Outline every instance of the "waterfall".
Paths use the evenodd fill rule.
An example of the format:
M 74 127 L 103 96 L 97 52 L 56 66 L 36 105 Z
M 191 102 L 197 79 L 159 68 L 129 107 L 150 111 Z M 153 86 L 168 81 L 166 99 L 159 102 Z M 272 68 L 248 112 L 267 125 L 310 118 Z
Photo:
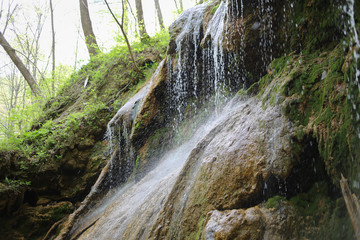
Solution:
M 359 67 L 360 55 L 360 42 L 355 23 L 355 12 L 354 8 L 355 2 L 354 0 L 348 0 L 343 7 L 344 12 L 347 17 L 347 21 L 345 25 L 344 31 L 344 35 L 350 37 L 350 42 L 349 40 L 348 46 L 352 52 L 353 57 L 352 61 L 353 75 L 348 76 L 347 98 L 350 103 L 353 111 L 352 118 L 355 124 L 355 130 L 357 134 L 358 139 L 360 139 L 360 107 L 357 103 L 360 96 L 360 71 Z M 356 173 L 356 179 L 353 180 L 352 185 L 355 189 L 360 189 L 360 173 Z
M 243 0 L 233 2 L 229 0 L 220 1 L 204 31 L 204 17 L 208 8 L 208 3 L 201 4 L 182 13 L 170 29 L 177 33 L 176 38 L 172 39 L 176 53 L 170 53 L 166 60 L 162 62 L 151 81 L 137 93 L 120 109 L 109 123 L 106 136 L 108 140 L 111 154 L 110 181 L 109 187 L 113 189 L 105 198 L 75 225 L 72 236 L 82 233 L 79 239 L 139 239 L 147 237 L 160 210 L 176 181 L 188 157 L 200 142 L 206 136 L 216 127 L 221 129 L 221 122 L 234 113 L 233 105 L 229 104 L 224 107 L 229 95 L 244 87 L 250 87 L 246 77 L 245 62 L 245 33 L 244 4 Z M 134 130 L 134 120 L 146 97 L 156 76 L 165 63 L 167 67 L 166 96 L 166 103 L 168 112 L 173 130 L 178 131 L 180 125 L 187 117 L 187 107 L 195 114 L 194 119 L 200 119 L 199 115 L 214 106 L 218 109 L 207 121 L 195 127 L 197 131 L 193 133 L 191 138 L 176 148 L 168 151 L 162 155 L 157 166 L 150 171 L 138 182 L 131 176 L 135 165 L 137 154 L 131 138 Z M 263 64 L 268 63 L 273 58 L 272 51 L 274 39 L 271 0 L 260 0 L 261 47 Z M 230 48 L 236 44 L 232 36 L 236 31 L 240 37 L 239 46 L 235 49 Z M 241 17 L 241 23 L 230 29 L 229 27 Z M 185 205 L 187 196 L 183 195 L 182 200 Z M 211 107 L 202 109 L 206 104 Z M 134 234 L 142 233 L 140 237 Z M 235 114 L 242 115 L 241 111 Z
M 204 39 L 209 41 L 208 48 L 203 50 L 203 75 L 212 90 L 211 94 L 215 94 L 215 105 L 217 105 L 223 101 L 228 94 L 238 90 L 240 88 L 245 87 L 245 68 L 244 64 L 245 50 L 245 31 L 243 23 L 244 6 L 242 0 L 239 7 L 237 0 L 234 4 L 227 0 L 221 2 L 209 23 L 205 34 L 204 35 Z M 238 32 L 240 36 L 240 45 L 236 52 L 229 48 L 237 44 L 233 40 L 228 37 L 235 33 L 233 32 Z M 228 29 L 232 22 L 232 21 L 240 16 L 242 23 L 239 27 L 236 25 L 234 29 Z
M 173 119 L 175 131 L 179 124 L 186 116 L 186 108 L 191 106 L 192 111 L 196 113 L 198 108 L 208 104 L 220 105 L 226 98 L 226 96 L 244 86 L 245 81 L 244 72 L 244 58 L 245 54 L 244 47 L 244 25 L 232 31 L 238 31 L 241 36 L 240 50 L 234 51 L 228 48 L 233 44 L 227 36 L 232 34 L 227 27 L 233 18 L 243 17 L 243 5 L 242 0 L 240 6 L 236 3 L 236 6 L 230 7 L 230 0 L 220 2 L 210 21 L 207 24 L 206 32 L 204 34 L 203 23 L 204 15 L 208 5 L 207 3 L 201 4 L 182 13 L 173 25 L 176 26 L 181 25 L 182 27 L 175 40 L 176 48 L 176 58 L 169 58 L 167 63 L 168 69 L 168 95 L 171 96 L 169 103 L 170 112 L 177 112 Z
M 150 231 L 163 203 L 168 195 L 189 155 L 202 139 L 212 131 L 216 127 L 221 126 L 222 122 L 234 114 L 233 104 L 229 104 L 222 110 L 221 114 L 213 114 L 208 120 L 204 121 L 190 139 L 179 146 L 164 153 L 158 165 L 143 178 L 138 182 L 131 180 L 116 190 L 115 194 L 109 196 L 103 199 L 99 205 L 91 211 L 76 225 L 76 229 L 72 234 L 76 234 L 83 231 L 79 239 L 146 239 Z M 92 224 L 91 231 L 85 231 Z M 140 227 L 144 228 L 140 231 L 138 228 Z M 137 232 L 141 232 L 140 237 Z
M 261 36 L 260 45 L 262 52 L 262 60 L 263 64 L 270 63 L 273 59 L 272 51 L 273 47 L 273 44 L 275 40 L 275 35 L 273 29 L 273 17 L 274 13 L 272 4 L 273 0 L 259 0 L 258 3 L 260 7 L 260 12 L 259 17 L 262 19 L 259 19 L 261 28 L 261 32 L 260 30 Z
M 176 125 L 184 119 L 184 110 L 188 103 L 188 98 L 197 98 L 198 84 L 199 77 L 197 64 L 201 56 L 199 56 L 200 42 L 202 35 L 202 23 L 204 14 L 207 4 L 205 3 L 197 6 L 182 13 L 174 24 L 178 24 L 183 21 L 183 27 L 181 31 L 175 39 L 176 49 L 178 56 L 176 60 L 176 68 L 173 69 L 171 57 L 168 61 L 168 70 L 169 82 L 172 82 L 168 86 L 168 90 L 169 96 L 172 96 L 169 106 L 176 108 L 177 115 L 174 121 Z M 189 49 L 193 49 L 193 51 L 189 51 Z
M 109 151 L 111 158 L 110 160 L 111 164 L 109 178 L 109 188 L 113 188 L 126 181 L 132 173 L 135 166 L 136 159 L 135 150 L 131 140 L 133 128 L 133 122 L 136 117 L 144 98 L 148 92 L 154 80 L 164 65 L 165 61 L 163 60 L 159 65 L 152 77 L 145 86 L 136 93 L 132 98 L 128 100 L 124 106 L 120 108 L 113 118 L 110 121 L 107 126 L 107 130 L 105 136 L 106 139 L 109 143 Z
M 348 4 L 344 7 L 344 11 L 345 11 L 349 18 L 347 24 L 350 29 L 349 32 L 351 35 L 350 48 L 354 48 L 353 54 L 354 60 L 353 59 L 354 64 L 355 72 L 353 83 L 357 86 L 359 91 L 360 91 L 360 84 L 359 80 L 360 76 L 360 70 L 358 67 L 358 62 L 360 58 L 360 43 L 355 23 L 355 14 L 354 7 L 355 3 L 354 0 L 349 0 Z M 356 120 L 358 121 L 360 120 L 360 116 L 358 112 L 357 113 Z M 357 110 L 357 106 L 353 103 L 353 106 L 354 110 Z M 356 98 L 358 96 L 353 96 L 349 95 L 350 100 L 354 97 Z M 360 128 L 358 134 L 360 140 Z M 346 29 L 345 31 L 345 35 L 347 33 Z
M 224 45 L 224 40 L 227 41 L 226 37 L 227 33 L 225 29 L 225 24 L 227 24 L 227 20 L 229 19 L 228 14 L 229 9 L 228 8 L 228 0 L 226 1 L 222 1 L 220 5 L 212 18 L 209 23 L 209 26 L 205 35 L 206 36 L 210 36 L 211 46 L 210 51 L 204 54 L 211 54 L 210 56 L 206 56 L 207 58 L 212 57 L 213 59 L 213 65 L 214 77 L 213 81 L 214 91 L 216 96 L 215 101 L 215 105 L 219 102 L 222 94 L 224 94 L 225 87 L 223 83 L 225 79 L 225 63 L 224 48 L 223 43 Z

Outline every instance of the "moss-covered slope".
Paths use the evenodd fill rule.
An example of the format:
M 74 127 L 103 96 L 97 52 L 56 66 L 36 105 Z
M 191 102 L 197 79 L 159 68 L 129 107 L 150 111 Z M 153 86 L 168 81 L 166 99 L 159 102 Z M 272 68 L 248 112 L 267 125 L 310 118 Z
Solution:
M 141 72 L 136 72 L 130 61 L 127 48 L 123 45 L 117 47 L 107 54 L 99 54 L 72 76 L 68 83 L 60 90 L 58 94 L 47 102 L 43 110 L 43 114 L 30 130 L 15 138 L 9 140 L 8 145 L 14 150 L 0 152 L 0 209 L 1 213 L 0 222 L 1 226 L 0 235 L 10 239 L 24 238 L 29 239 L 37 239 L 43 237 L 51 225 L 73 211 L 75 205 L 85 197 L 108 159 L 105 135 L 107 123 L 128 98 L 134 95 L 151 74 L 161 60 L 166 49 L 167 39 L 167 34 L 161 34 L 145 43 L 133 43 L 133 49 L 137 63 L 141 68 Z

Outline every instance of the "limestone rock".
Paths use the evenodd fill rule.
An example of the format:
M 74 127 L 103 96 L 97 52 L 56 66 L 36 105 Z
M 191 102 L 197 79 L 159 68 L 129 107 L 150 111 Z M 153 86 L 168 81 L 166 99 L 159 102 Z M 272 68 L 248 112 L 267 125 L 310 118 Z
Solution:
M 23 202 L 24 196 L 25 188 L 20 186 L 14 186 L 12 187 L 2 183 L 0 183 L 0 210 L 3 214 L 10 215 L 19 210 Z
M 295 209 L 288 204 L 283 203 L 275 209 L 268 209 L 261 205 L 246 209 L 221 211 L 215 210 L 209 212 L 206 225 L 205 226 L 202 233 L 202 239 L 211 240 L 222 240 L 226 239 L 243 240 L 273 240 L 298 239 L 296 227 L 297 227 L 297 217 Z
M 254 97 L 247 100 L 233 103 L 236 110 L 230 113 L 228 117 L 212 131 L 193 151 L 164 207 L 162 214 L 156 225 L 162 225 L 161 229 L 155 231 L 156 237 L 163 236 L 175 236 L 196 234 L 196 227 L 201 218 L 205 216 L 209 211 L 216 209 L 233 209 L 251 205 L 257 202 L 264 190 L 264 183 L 272 176 L 287 178 L 294 164 L 290 146 L 292 131 L 292 126 L 281 114 L 280 106 L 268 107 L 265 111 Z M 170 222 L 162 219 L 173 219 Z

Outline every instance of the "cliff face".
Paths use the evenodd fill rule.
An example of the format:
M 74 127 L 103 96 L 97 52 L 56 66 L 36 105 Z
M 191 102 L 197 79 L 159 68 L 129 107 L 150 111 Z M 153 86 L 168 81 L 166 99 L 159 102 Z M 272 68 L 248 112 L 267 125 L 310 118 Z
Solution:
M 113 158 L 113 170 L 129 167 L 126 173 L 128 183 L 118 189 L 121 194 L 95 209 L 107 209 L 93 212 L 73 227 L 73 234 L 60 236 L 78 236 L 82 239 L 101 238 L 152 239 L 325 239 L 353 239 L 353 232 L 339 185 L 341 173 L 349 178 L 354 192 L 358 193 L 359 153 L 359 121 L 358 117 L 359 97 L 358 81 L 355 77 L 358 67 L 358 13 L 359 3 L 338 1 L 231 1 L 227 0 L 199 5 L 182 13 L 170 28 L 170 42 L 166 58 L 150 82 L 147 90 L 128 107 L 119 110 L 111 122 L 115 138 L 114 146 L 121 151 L 120 157 Z M 181 158 L 175 149 L 166 154 L 169 145 L 177 146 L 183 137 L 193 143 L 185 149 Z M 217 121 L 206 120 L 214 108 Z M 178 164 L 173 168 L 164 168 L 167 161 Z M 227 98 L 236 92 L 236 97 L 227 104 Z M 117 176 L 124 176 L 120 170 Z
M 354 235 L 339 184 L 341 174 L 348 178 L 352 192 L 359 194 L 360 149 L 359 96 L 359 41 L 356 33 L 359 32 L 360 8 L 358 1 L 271 1 L 222 0 L 202 4 L 183 12 L 170 28 L 170 40 L 166 56 L 153 75 L 140 90 L 122 94 L 128 96 L 107 126 L 108 145 L 111 152 L 101 176 L 85 202 L 63 224 L 57 239 L 120 239 L 353 239 Z M 62 168 L 71 165 L 82 153 L 69 152 L 61 158 Z M 91 142 L 91 137 L 86 137 L 83 142 Z M 98 176 L 100 167 L 93 171 Z

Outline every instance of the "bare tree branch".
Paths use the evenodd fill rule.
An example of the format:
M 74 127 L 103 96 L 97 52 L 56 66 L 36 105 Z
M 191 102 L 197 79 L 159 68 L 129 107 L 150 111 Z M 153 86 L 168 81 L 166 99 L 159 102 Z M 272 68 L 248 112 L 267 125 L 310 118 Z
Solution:
M 121 25 L 124 25 L 125 11 L 125 7 L 124 0 L 121 0 L 122 6 L 122 20 Z
M 16 52 L 10 45 L 6 40 L 1 31 L 0 33 L 0 44 L 4 49 L 7 53 L 26 80 L 35 96 L 38 96 L 42 94 L 40 89 L 37 83 L 34 78 L 18 56 L 17 56 Z
M 179 11 L 178 4 L 177 6 L 177 2 L 178 1 L 174 0 L 175 6 L 177 10 L 178 11 Z
M 132 52 L 130 44 L 124 29 L 123 25 L 119 22 L 114 14 L 111 9 L 108 3 L 107 4 L 107 0 L 104 0 L 105 4 L 106 4 L 109 11 L 113 17 L 116 22 L 119 26 L 122 32 L 126 42 L 128 49 L 136 71 L 141 72 L 141 71 L 138 67 L 135 60 L 134 56 Z
M 128 4 L 130 11 L 134 19 L 136 20 L 136 18 L 130 3 L 129 0 L 126 0 Z
M 50 0 L 50 6 L 51 20 L 52 38 L 52 92 L 55 92 L 55 35 L 54 18 L 54 14 L 52 0 Z
M 7 15 L 6 17 L 5 24 L 4 28 L 2 32 L 3 32 L 4 35 L 5 33 L 9 23 L 14 15 L 16 10 L 17 10 L 18 6 L 18 5 L 17 3 L 13 9 L 11 9 L 11 5 L 12 6 L 14 0 L 10 1 L 12 2 L 9 2 Z M 3 0 L 1 6 L 0 18 L 1 20 L 3 9 L 2 11 L 3 5 Z

